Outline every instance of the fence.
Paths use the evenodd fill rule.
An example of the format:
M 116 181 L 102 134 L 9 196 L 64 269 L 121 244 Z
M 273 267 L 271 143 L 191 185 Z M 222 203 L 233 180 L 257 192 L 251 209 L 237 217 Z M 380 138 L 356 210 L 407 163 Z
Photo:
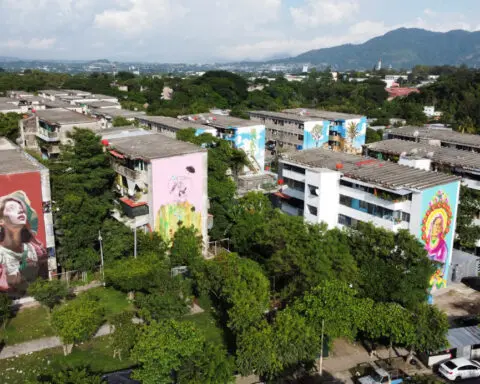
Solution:
M 84 285 L 96 280 L 103 282 L 102 275 L 101 267 L 97 267 L 92 271 L 83 271 L 75 270 L 67 271 L 60 273 L 52 272 L 50 275 L 50 279 L 57 279 L 65 281 L 69 287 L 72 286 L 79 286 Z
M 208 257 L 211 258 L 216 257 L 219 253 L 224 252 L 231 252 L 230 249 L 230 239 L 229 238 L 208 242 Z

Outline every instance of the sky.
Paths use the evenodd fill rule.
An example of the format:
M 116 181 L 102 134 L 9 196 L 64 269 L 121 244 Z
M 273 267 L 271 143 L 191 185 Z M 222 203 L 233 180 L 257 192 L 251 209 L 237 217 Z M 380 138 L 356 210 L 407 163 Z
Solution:
M 480 30 L 480 0 L 405 0 L 401 1 L 377 0 L 0 0 L 0 55 L 34 59 L 86 60 L 95 59 L 173 63 L 209 63 L 221 61 L 260 60 L 292 56 L 309 50 L 349 43 L 360 43 L 399 27 L 414 27 L 443 32 L 454 29 Z

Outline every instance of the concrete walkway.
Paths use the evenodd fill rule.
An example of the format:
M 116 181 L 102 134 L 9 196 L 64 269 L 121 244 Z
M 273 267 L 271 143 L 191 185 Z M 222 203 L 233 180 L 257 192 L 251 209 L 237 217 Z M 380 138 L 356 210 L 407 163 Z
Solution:
M 57 347 L 61 347 L 63 345 L 58 337 L 47 337 L 26 342 L 4 347 L 0 354 L 0 359 L 6 359 L 44 350 Z M 107 335 L 111 333 L 110 325 L 106 324 L 102 325 L 94 336 L 94 338 Z

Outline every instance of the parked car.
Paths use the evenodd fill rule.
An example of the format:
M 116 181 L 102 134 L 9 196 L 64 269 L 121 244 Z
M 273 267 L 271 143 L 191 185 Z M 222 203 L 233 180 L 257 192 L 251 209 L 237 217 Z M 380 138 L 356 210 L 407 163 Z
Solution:
M 404 379 L 406 378 L 404 374 L 400 372 L 395 371 L 389 372 L 382 368 L 376 368 L 373 374 L 359 378 L 358 381 L 361 384 L 398 384 L 403 383 Z
M 443 376 L 449 380 L 458 380 L 470 378 L 475 378 L 480 377 L 480 363 L 476 361 L 465 359 L 467 358 L 455 358 L 457 359 L 450 360 L 440 365 L 439 371 Z

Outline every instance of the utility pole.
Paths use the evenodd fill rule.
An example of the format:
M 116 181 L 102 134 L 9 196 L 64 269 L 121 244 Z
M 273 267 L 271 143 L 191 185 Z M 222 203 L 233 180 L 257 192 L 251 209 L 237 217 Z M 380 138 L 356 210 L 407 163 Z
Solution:
M 324 340 L 324 319 L 322 319 L 321 338 L 321 349 L 319 367 L 319 374 L 322 375 L 323 369 L 323 358 Z
M 137 230 L 136 223 L 135 221 L 134 230 L 134 257 L 136 260 L 137 256 Z
M 103 238 L 102 238 L 100 230 L 99 229 L 99 234 L 98 238 L 100 246 L 101 264 L 102 277 L 103 281 L 103 285 L 105 286 L 105 282 L 104 265 L 103 247 L 102 242 Z

